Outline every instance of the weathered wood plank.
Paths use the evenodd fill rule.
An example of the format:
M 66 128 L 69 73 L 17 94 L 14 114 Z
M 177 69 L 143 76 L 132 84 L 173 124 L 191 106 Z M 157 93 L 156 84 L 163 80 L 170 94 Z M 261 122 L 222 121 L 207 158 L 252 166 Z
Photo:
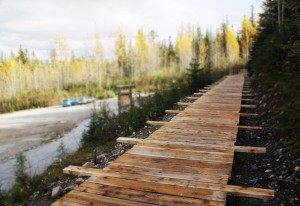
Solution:
M 108 170 L 108 171 L 96 169 L 79 167 L 75 166 L 70 166 L 64 169 L 65 174 L 81 175 L 83 172 L 89 176 L 96 175 L 109 176 L 127 179 L 146 181 L 154 182 L 158 182 L 162 184 L 179 185 L 185 187 L 190 187 L 206 189 L 213 190 L 217 190 L 227 192 L 233 195 L 252 197 L 263 199 L 270 199 L 274 198 L 274 191 L 269 189 L 254 188 L 230 185 L 223 185 L 210 183 L 206 183 L 197 181 L 191 181 L 179 179 L 169 178 L 164 178 L 151 176 L 137 175 L 133 175 L 129 173 L 119 173 L 112 170 Z
M 106 196 L 117 198 L 122 200 L 123 199 L 139 202 L 150 203 L 154 205 L 192 205 L 224 205 L 219 202 L 215 201 L 196 199 L 197 198 L 182 197 L 171 195 L 162 194 L 142 191 L 125 188 L 113 186 L 99 184 L 95 184 L 88 182 L 82 184 L 81 188 L 75 188 L 75 190 L 83 190 L 86 192 Z
M 236 152 L 258 153 L 266 153 L 266 148 L 264 147 L 255 147 L 241 146 L 227 147 L 216 145 L 203 144 L 199 144 L 183 142 L 164 141 L 154 140 L 147 140 L 132 138 L 121 137 L 117 139 L 117 142 L 124 143 L 134 144 L 138 144 L 144 146 L 161 147 L 165 148 L 180 149 L 188 150 L 203 151 L 212 151 L 228 153 L 232 152 L 233 150 Z

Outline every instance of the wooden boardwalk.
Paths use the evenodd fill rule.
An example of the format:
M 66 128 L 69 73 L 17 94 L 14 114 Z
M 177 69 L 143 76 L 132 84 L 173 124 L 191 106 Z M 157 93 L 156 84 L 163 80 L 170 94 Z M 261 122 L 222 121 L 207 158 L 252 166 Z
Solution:
M 169 122 L 162 123 L 163 126 L 144 140 L 138 139 L 121 138 L 117 141 L 137 144 L 117 159 L 111 164 L 102 170 L 98 169 L 70 166 L 64 169 L 64 173 L 91 176 L 85 182 L 52 204 L 53 206 L 64 205 L 180 205 L 225 205 L 227 194 L 266 199 L 274 198 L 274 190 L 241 187 L 227 184 L 231 172 L 235 151 L 261 151 L 261 149 L 234 146 L 239 128 L 239 122 L 244 80 L 244 76 L 240 74 L 226 77 L 200 97 L 182 111 L 172 111 L 178 114 Z

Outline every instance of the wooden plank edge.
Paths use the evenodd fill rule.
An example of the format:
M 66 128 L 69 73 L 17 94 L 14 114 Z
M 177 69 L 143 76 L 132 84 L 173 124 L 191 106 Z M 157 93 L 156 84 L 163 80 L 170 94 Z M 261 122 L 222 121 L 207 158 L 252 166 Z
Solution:
M 147 121 L 146 123 L 147 125 L 156 126 L 161 126 L 166 124 L 167 123 L 169 122 L 159 121 Z
M 184 110 L 165 110 L 165 113 L 170 113 L 177 114 L 183 111 Z
M 234 151 L 237 152 L 254 153 L 266 153 L 266 148 L 264 147 L 257 147 L 241 146 L 234 146 Z M 137 144 L 145 140 L 143 139 L 131 138 L 123 137 L 119 137 L 118 139 L 117 137 L 117 142 L 120 143 L 133 144 Z
M 250 126 L 238 125 L 239 130 L 240 129 L 247 130 L 262 130 L 262 127 L 260 126 Z
M 250 126 L 238 125 L 238 127 L 237 125 L 238 129 L 251 130 L 260 130 L 263 128 L 260 126 Z M 156 126 L 162 126 L 170 122 L 160 121 L 147 121 L 146 123 L 147 125 Z
M 258 117 L 259 115 L 255 113 L 240 113 L 238 114 L 242 117 Z

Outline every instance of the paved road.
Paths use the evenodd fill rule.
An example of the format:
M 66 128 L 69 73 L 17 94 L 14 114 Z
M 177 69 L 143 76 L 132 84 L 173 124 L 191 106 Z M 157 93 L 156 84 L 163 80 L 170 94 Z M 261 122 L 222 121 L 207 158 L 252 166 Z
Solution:
M 15 157 L 16 154 L 36 147 L 45 142 L 63 135 L 65 132 L 69 131 L 77 125 L 77 124 L 90 117 L 90 116 L 94 108 L 99 109 L 100 103 L 106 102 L 110 108 L 115 109 L 117 106 L 117 102 L 116 98 L 98 101 L 93 104 L 81 105 L 64 108 L 60 106 L 56 106 L 45 108 L 29 110 L 0 115 L 0 164 Z

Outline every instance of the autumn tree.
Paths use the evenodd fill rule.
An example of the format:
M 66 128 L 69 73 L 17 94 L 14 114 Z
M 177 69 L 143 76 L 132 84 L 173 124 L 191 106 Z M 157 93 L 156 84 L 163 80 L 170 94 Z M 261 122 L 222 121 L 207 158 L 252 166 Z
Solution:
M 241 53 L 244 64 L 245 63 L 248 61 L 249 55 L 252 48 L 256 32 L 256 29 L 252 22 L 245 16 L 242 23 L 241 34 Z
M 136 39 L 136 64 L 135 69 L 136 67 L 135 74 L 135 80 L 143 74 L 143 75 L 148 76 L 148 67 L 147 69 L 148 63 L 148 44 L 145 36 L 143 30 L 140 29 L 137 34 Z
M 119 33 L 116 40 L 115 45 L 115 49 L 116 53 L 117 63 L 119 71 L 120 76 L 123 77 L 126 72 L 127 68 L 128 70 L 127 63 L 128 59 L 127 52 L 127 41 L 125 36 L 123 33 Z
M 190 63 L 192 59 L 192 37 L 189 28 L 185 28 L 182 24 L 180 31 L 179 32 L 178 38 L 176 41 L 176 52 L 178 56 L 179 60 L 179 66 L 181 71 L 184 71 L 184 69 L 188 68 Z
M 229 66 L 232 66 L 238 63 L 239 63 L 239 54 L 240 48 L 239 50 L 239 45 L 236 34 L 233 30 L 232 28 L 231 28 L 227 25 L 225 25 L 224 33 L 225 37 L 226 51 L 226 55 L 227 61 Z
M 96 33 L 95 36 L 95 61 L 97 73 L 97 76 L 99 84 L 103 83 L 102 82 L 102 72 L 105 68 L 105 66 L 104 61 L 105 63 L 103 47 L 101 41 L 100 37 L 98 33 Z

